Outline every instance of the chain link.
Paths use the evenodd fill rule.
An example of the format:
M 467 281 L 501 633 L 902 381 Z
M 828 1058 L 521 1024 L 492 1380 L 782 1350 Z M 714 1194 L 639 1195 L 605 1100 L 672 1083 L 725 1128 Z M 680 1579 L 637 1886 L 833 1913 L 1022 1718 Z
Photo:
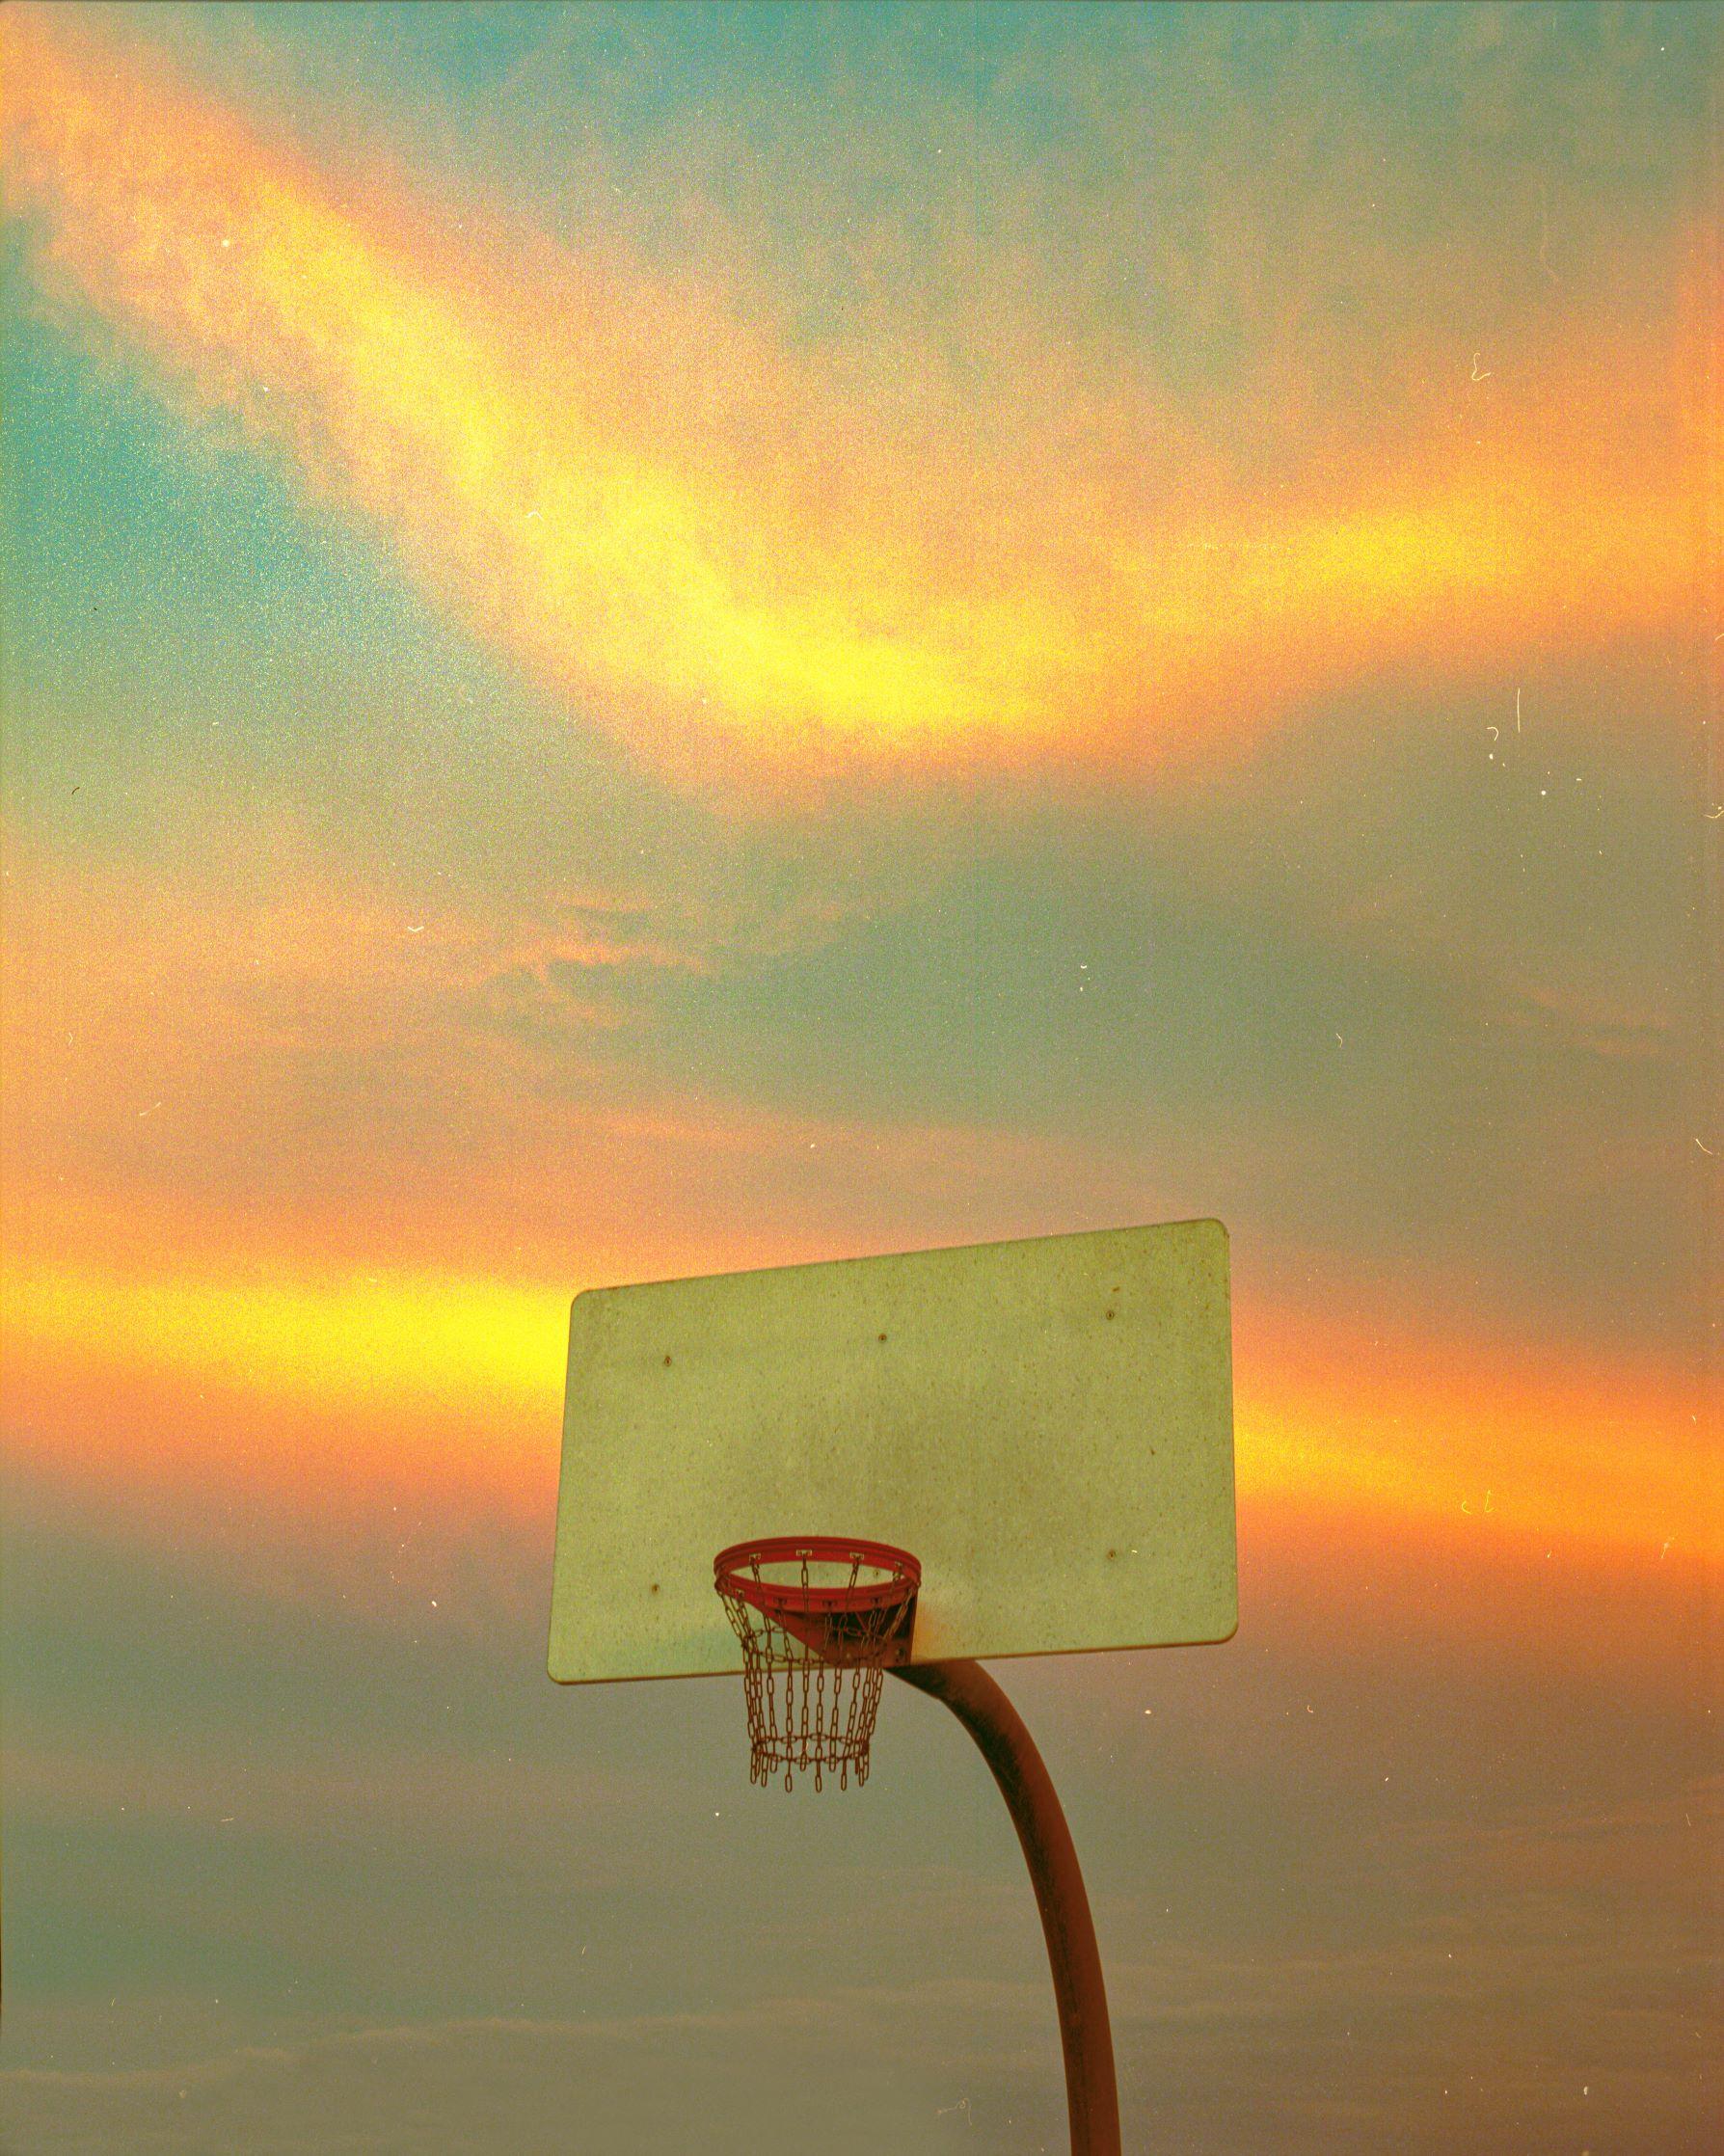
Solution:
M 841 1611 L 807 1622 L 814 1643 L 788 1631 L 775 1616 L 736 1595 L 723 1595 L 726 1610 L 742 1649 L 751 1748 L 750 1780 L 763 1788 L 782 1768 L 786 1789 L 793 1788 L 797 1771 L 812 1771 L 816 1791 L 822 1790 L 825 1772 L 836 1768 L 841 1789 L 849 1788 L 852 1770 L 858 1787 L 868 1779 L 870 1746 L 882 1688 L 882 1668 L 908 1622 L 914 1595 L 911 1585 L 902 1602 Z M 808 1557 L 799 1562 L 800 1588 L 841 1583 L 811 1580 Z M 858 1554 L 849 1561 L 848 1587 L 859 1585 L 864 1560 Z M 788 1582 L 764 1580 L 758 1557 L 750 1567 L 753 1581 L 770 1586 Z

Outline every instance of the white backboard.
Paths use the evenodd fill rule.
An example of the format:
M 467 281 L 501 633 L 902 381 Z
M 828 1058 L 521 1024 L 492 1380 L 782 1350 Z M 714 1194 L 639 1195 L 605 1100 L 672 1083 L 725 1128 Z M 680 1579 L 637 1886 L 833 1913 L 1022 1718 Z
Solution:
M 1196 1221 L 593 1290 L 573 1302 L 551 1634 L 550 1674 L 570 1683 L 736 1672 L 741 1653 L 713 1585 L 713 1557 L 724 1546 L 767 1534 L 849 1534 L 907 1548 L 923 1564 L 914 1661 L 1223 1641 L 1237 1626 L 1227 1236 L 1218 1221 Z

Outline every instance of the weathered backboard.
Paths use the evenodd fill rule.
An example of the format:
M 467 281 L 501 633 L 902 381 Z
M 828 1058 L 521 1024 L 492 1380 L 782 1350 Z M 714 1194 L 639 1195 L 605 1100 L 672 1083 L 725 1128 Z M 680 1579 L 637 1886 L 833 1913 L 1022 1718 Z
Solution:
M 1237 1628 L 1227 1240 L 1221 1223 L 1199 1220 L 587 1291 L 573 1302 L 550 1650 L 550 1675 L 568 1683 L 736 1672 L 739 1648 L 712 1582 L 719 1549 L 755 1536 L 833 1533 L 906 1548 L 923 1562 L 914 1661 L 1223 1641 Z

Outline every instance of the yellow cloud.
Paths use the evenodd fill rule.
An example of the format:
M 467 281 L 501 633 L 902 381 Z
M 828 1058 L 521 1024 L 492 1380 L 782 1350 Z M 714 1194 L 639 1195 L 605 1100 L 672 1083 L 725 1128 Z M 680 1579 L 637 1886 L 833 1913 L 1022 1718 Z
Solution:
M 61 1357 L 84 1351 L 105 1361 L 173 1376 L 194 1389 L 202 1385 L 309 1403 L 344 1403 L 363 1409 L 441 1402 L 471 1408 L 477 1420 L 498 1400 L 555 1405 L 561 1390 L 567 1296 L 483 1278 L 353 1272 L 336 1277 L 214 1278 L 161 1272 L 126 1274 L 86 1262 L 9 1268 L 0 1277 L 0 1307 L 13 1346 Z
M 1609 380 L 1671 373 L 1672 353 L 1557 354 L 1553 392 L 1522 405 L 1508 428 L 1437 454 L 1414 431 L 1386 467 L 1337 443 L 1329 473 L 1272 502 L 1250 495 L 1192 444 L 1145 463 L 1139 429 L 1101 399 L 1086 427 L 1004 445 L 949 406 L 935 450 L 862 411 L 809 357 L 775 348 L 712 294 L 668 287 L 595 241 L 591 258 L 528 235 L 482 248 L 379 181 L 344 194 L 306 158 L 64 14 L 9 9 L 4 19 L 10 193 L 35 232 L 41 282 L 82 317 L 102 322 L 201 414 L 224 416 L 388 538 L 428 591 L 536 679 L 659 766 L 721 786 L 788 784 L 834 769 L 1064 757 L 1139 762 L 1250 737 L 1304 698 L 1396 659 L 1488 661 L 1502 649 L 1630 633 L 1681 619 L 1699 592 L 1700 437 L 1640 390 L 1630 411 Z
M 11 1388 L 52 1473 L 96 1472 L 105 1485 L 220 1476 L 231 1488 L 281 1483 L 284 1451 L 301 1463 L 286 1484 L 291 1504 L 322 1507 L 343 1482 L 374 1487 L 410 1478 L 419 1505 L 437 1511 L 439 1490 L 512 1502 L 524 1472 L 536 1489 L 553 1471 L 570 1294 L 576 1288 L 442 1272 L 188 1271 L 158 1265 L 128 1270 L 83 1258 L 11 1264 L 0 1279 Z M 1464 1336 L 1345 1336 L 1287 1313 L 1257 1311 L 1243 1332 L 1238 1365 L 1238 1483 L 1242 1500 L 1308 1507 L 1479 1536 L 1557 1537 L 1649 1560 L 1718 1560 L 1724 1545 L 1697 1401 L 1664 1372 L 1540 1354 L 1497 1354 Z M 105 1400 L 105 1427 L 79 1440 L 78 1458 L 56 1458 L 57 1401 Z M 155 1415 L 126 1412 L 131 1399 L 171 1402 L 175 1461 L 162 1459 Z

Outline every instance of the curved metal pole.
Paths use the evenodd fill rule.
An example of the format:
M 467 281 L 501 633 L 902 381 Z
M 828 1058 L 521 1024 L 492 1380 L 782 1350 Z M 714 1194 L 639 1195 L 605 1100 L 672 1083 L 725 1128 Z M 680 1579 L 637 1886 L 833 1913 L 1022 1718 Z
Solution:
M 973 1659 L 897 1666 L 892 1674 L 947 1705 L 974 1738 L 1005 1797 L 1033 1879 L 1051 1964 L 1064 2058 L 1071 2156 L 1120 2156 L 1120 2136 L 1115 2064 L 1103 1975 L 1091 1913 L 1075 1848 L 1049 1774 L 1024 1723 L 998 1684 Z

